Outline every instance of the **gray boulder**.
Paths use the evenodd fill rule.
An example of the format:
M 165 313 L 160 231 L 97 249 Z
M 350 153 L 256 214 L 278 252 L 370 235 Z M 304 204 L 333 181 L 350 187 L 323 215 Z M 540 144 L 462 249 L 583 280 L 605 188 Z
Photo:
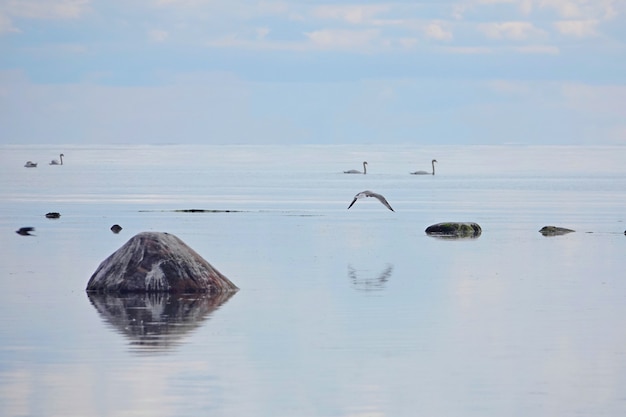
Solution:
M 158 232 L 144 232 L 136 235 L 101 263 L 88 282 L 86 291 L 92 293 L 196 293 L 219 294 L 237 291 L 237 287 L 192 249 L 174 235 Z
M 573 232 L 575 232 L 575 230 L 554 226 L 545 226 L 539 230 L 540 233 L 545 236 L 554 236 L 567 234 Z
M 482 232 L 481 228 L 477 223 L 469 222 L 442 222 L 429 226 L 425 230 L 426 234 L 437 237 L 452 238 L 476 238 L 480 236 Z

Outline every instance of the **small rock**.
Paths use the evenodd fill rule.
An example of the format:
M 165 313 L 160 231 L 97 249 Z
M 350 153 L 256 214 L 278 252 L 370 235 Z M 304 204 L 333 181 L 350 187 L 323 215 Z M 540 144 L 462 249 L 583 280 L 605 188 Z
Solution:
M 36 236 L 30 233 L 35 231 L 34 227 L 22 227 L 15 232 L 18 234 L 24 236 Z
M 477 223 L 469 222 L 444 222 L 429 226 L 425 229 L 426 234 L 437 237 L 450 238 L 476 238 L 480 236 L 482 232 L 481 228 Z
M 575 232 L 575 230 L 554 226 L 545 226 L 539 230 L 540 233 L 545 236 L 555 236 L 567 234 L 573 232 Z
M 45 217 L 51 219 L 57 219 L 61 217 L 60 213 L 56 212 L 50 212 L 46 214 Z
M 122 227 L 120 225 L 116 224 L 114 224 L 110 229 L 113 233 L 118 234 L 122 229 Z

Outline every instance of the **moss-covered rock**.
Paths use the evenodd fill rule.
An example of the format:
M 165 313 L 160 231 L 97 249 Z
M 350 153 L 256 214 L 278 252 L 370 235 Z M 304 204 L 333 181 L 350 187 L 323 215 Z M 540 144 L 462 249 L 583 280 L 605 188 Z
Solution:
M 482 232 L 481 228 L 477 223 L 469 222 L 442 222 L 429 226 L 425 230 L 426 234 L 437 237 L 454 238 L 476 238 L 480 236 Z

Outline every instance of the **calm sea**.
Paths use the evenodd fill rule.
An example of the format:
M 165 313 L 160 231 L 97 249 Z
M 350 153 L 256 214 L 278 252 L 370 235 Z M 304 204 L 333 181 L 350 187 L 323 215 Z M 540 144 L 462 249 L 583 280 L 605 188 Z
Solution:
M 477 416 L 626 416 L 626 235 L 626 147 L 431 146 L 4 146 L 0 146 L 0 228 L 2 232 L 0 275 L 0 416 L 312 416 Z M 198 297 L 89 297 L 83 289 L 100 263 L 138 232 L 159 231 L 175 234 L 241 288 L 229 298 L 217 300 Z M 426 236 L 424 228 L 441 221 L 479 222 L 484 232 L 478 239 L 444 240 Z M 347 211 L 354 194 L 368 189 L 385 195 L 395 213 L 373 199 L 360 200 Z M 564 236 L 545 237 L 537 231 L 548 224 L 577 230 Z M 436 175 L 408 175 L 414 170 L 430 170 L 430 159 L 438 159 Z M 343 175 L 346 169 L 359 169 L 368 160 L 368 175 Z M 14 231 L 23 226 L 35 227 L 35 236 L 20 236 Z M 61 153 L 65 154 L 63 166 L 47 165 Z M 61 212 L 60 219 L 46 219 L 47 212 Z M 124 227 L 118 235 L 109 230 L 114 223 Z M 39 162 L 38 168 L 24 168 L 25 161 Z

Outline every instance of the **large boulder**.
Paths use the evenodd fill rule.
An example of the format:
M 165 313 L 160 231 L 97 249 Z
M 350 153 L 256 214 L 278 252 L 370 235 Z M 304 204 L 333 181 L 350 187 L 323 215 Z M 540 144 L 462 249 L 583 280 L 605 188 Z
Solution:
M 481 228 L 477 223 L 469 222 L 442 222 L 429 226 L 425 230 L 426 234 L 437 237 L 450 238 L 476 238 L 480 236 L 482 232 Z
M 88 282 L 86 291 L 97 293 L 197 293 L 218 294 L 237 291 L 237 287 L 185 243 L 172 234 L 157 232 L 144 232 L 136 235 L 101 263 Z

